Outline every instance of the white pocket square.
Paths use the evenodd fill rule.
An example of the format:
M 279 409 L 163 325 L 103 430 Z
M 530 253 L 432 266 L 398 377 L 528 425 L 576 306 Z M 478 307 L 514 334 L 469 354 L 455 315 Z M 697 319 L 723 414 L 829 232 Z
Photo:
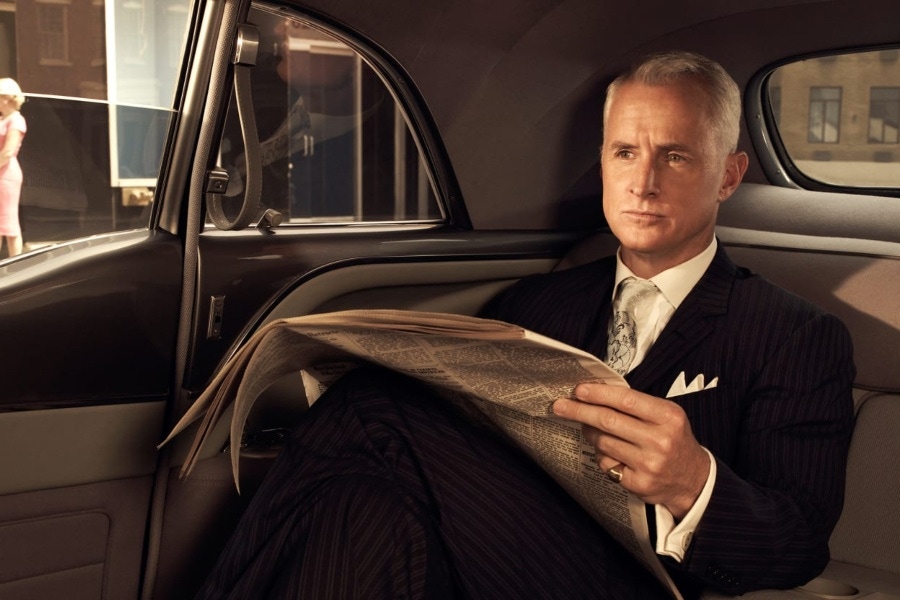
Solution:
M 705 382 L 705 375 L 699 374 L 692 380 L 690 384 L 686 384 L 686 375 L 683 370 L 675 380 L 667 393 L 666 398 L 670 398 L 678 396 L 715 388 L 718 383 L 718 377 L 714 377 L 707 385 Z

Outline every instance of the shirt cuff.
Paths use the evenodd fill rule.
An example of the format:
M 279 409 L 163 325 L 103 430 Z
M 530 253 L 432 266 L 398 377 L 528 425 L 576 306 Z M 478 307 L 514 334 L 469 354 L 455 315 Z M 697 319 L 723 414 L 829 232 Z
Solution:
M 703 489 L 692 507 L 682 520 L 676 526 L 674 518 L 670 511 L 661 505 L 655 505 L 655 512 L 657 536 L 655 549 L 657 554 L 670 557 L 680 563 L 689 547 L 696 529 L 708 505 L 714 487 L 716 476 L 716 462 L 712 454 L 704 447 L 710 460 L 710 468 L 708 477 Z

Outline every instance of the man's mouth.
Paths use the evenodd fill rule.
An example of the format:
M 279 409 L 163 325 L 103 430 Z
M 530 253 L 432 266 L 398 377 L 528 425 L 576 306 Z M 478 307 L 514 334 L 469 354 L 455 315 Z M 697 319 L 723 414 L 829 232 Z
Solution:
M 631 210 L 626 210 L 623 214 L 631 218 L 644 221 L 659 220 L 665 218 L 665 215 L 655 211 Z

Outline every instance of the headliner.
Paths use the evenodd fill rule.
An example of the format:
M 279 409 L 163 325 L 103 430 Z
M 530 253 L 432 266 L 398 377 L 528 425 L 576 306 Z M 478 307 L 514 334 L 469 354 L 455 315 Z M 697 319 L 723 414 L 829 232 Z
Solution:
M 597 161 L 601 122 L 600 105 L 606 85 L 627 63 L 650 51 L 676 48 L 701 52 L 721 62 L 743 88 L 758 70 L 786 57 L 807 55 L 828 49 L 899 43 L 900 2 L 893 0 L 743 0 L 734 3 L 715 0 L 612 2 L 605 0 L 441 0 L 303 0 L 303 5 L 360 33 L 380 46 L 409 73 L 423 96 L 445 144 L 474 228 L 590 228 L 602 224 Z M 752 156 L 747 181 L 766 182 L 745 132 L 740 146 Z

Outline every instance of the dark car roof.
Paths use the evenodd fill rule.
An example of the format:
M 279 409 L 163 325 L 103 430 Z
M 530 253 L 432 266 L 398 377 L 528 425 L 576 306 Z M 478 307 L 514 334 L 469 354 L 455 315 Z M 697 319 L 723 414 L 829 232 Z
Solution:
M 303 4 L 375 41 L 415 80 L 446 146 L 475 228 L 581 227 L 602 220 L 596 205 L 599 192 L 596 155 L 600 136 L 600 109 L 603 91 L 613 76 L 636 57 L 651 51 L 676 48 L 701 52 L 721 62 L 742 87 L 764 66 L 788 57 L 862 45 L 896 42 L 900 4 L 892 0 L 744 0 L 735 3 L 719 0 L 612 2 L 600 0 L 540 0 L 446 1 L 396 0 L 374 3 L 367 0 L 309 0 Z M 761 182 L 766 180 L 758 166 L 752 166 L 746 180 Z M 745 132 L 741 148 L 752 151 Z

